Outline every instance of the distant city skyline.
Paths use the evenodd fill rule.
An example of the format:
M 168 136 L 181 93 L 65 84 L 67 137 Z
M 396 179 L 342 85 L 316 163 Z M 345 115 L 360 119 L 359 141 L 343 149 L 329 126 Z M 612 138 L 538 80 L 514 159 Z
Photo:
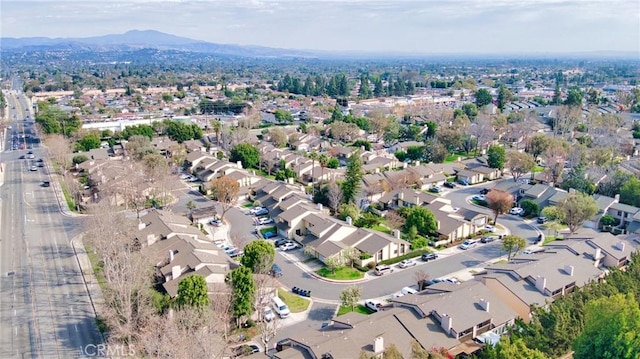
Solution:
M 640 1 L 634 0 L 438 0 L 385 0 L 299 1 L 295 0 L 209 1 L 174 0 L 84 1 L 59 0 L 19 1 L 3 0 L 1 6 L 1 37 L 86 37 L 123 33 L 130 30 L 155 30 L 179 36 L 215 43 L 264 46 L 277 48 L 353 52 L 420 54 L 528 54 L 598 52 L 635 52 L 640 56 Z

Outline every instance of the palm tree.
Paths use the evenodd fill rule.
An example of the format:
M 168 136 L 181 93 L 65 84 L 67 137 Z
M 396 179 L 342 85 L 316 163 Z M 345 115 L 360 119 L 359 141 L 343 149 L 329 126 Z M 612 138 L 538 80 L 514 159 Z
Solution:
M 321 168 L 321 174 L 319 182 L 319 186 L 320 185 L 323 178 L 324 173 L 324 169 L 327 166 L 329 158 L 325 153 L 322 153 L 319 157 L 319 161 Z
M 222 129 L 222 122 L 218 119 L 213 119 L 215 120 L 211 120 L 211 125 L 216 135 L 216 144 L 220 145 L 219 144 L 219 136 Z
M 308 157 L 312 159 L 311 181 L 312 186 L 314 194 L 315 194 L 315 186 L 313 182 L 313 174 L 315 166 L 315 162 L 318 158 L 318 154 L 315 152 L 310 152 L 312 153 L 308 153 Z

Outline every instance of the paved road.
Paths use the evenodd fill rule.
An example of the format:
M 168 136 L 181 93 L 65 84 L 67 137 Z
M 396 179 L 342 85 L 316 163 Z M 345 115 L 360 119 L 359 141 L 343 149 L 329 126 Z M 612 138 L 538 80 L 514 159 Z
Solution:
M 1 222 L 0 227 L 0 357 L 64 358 L 77 357 L 79 350 L 89 344 L 100 344 L 101 338 L 94 321 L 94 315 L 75 255 L 69 243 L 69 233 L 75 233 L 82 227 L 77 219 L 62 216 L 52 187 L 41 187 L 42 181 L 49 178 L 45 168 L 40 168 L 36 171 L 29 171 L 30 163 L 18 157 L 26 151 L 9 151 L 0 154 L 4 183 L 0 189 Z M 15 105 L 20 118 L 26 113 L 21 102 L 16 100 Z M 44 155 L 43 150 L 37 148 L 33 149 L 36 158 Z

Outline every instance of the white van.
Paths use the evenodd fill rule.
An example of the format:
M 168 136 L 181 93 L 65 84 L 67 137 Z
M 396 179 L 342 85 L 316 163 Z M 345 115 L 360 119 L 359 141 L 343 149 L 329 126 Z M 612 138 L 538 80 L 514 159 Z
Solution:
M 288 307 L 279 297 L 275 296 L 272 300 L 275 312 L 281 317 L 279 318 L 285 318 L 289 316 L 290 312 L 290 311 Z

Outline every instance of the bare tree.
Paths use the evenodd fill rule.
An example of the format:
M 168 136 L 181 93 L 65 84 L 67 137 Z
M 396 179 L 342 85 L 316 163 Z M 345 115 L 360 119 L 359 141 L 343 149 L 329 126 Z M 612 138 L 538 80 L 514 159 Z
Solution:
M 140 244 L 136 239 L 134 222 L 125 218 L 123 212 L 116 212 L 113 207 L 103 202 L 102 204 L 93 205 L 90 209 L 92 216 L 88 217 L 85 238 L 100 259 L 102 264 L 101 272 L 106 282 L 103 292 L 105 301 L 104 311 L 106 320 L 109 326 L 112 338 L 125 342 L 136 342 L 140 335 L 140 328 L 145 327 L 148 320 L 153 314 L 153 309 L 150 303 L 150 292 L 152 267 L 149 262 L 140 251 Z
M 51 157 L 55 162 L 58 166 L 61 174 L 65 174 L 69 166 L 70 162 L 70 158 L 72 153 L 70 143 L 62 134 L 58 134 L 45 135 L 45 143 L 48 149 L 49 153 Z
M 270 129 L 268 133 L 269 137 L 270 140 L 275 147 L 282 147 L 287 143 L 288 137 L 285 131 L 280 127 L 275 127 Z
M 240 187 L 237 181 L 229 177 L 225 176 L 218 178 L 211 181 L 211 185 L 212 197 L 221 204 L 222 207 L 221 220 L 223 220 L 225 215 L 230 208 L 234 206 L 237 200 Z
M 499 215 L 507 212 L 513 205 L 514 201 L 514 197 L 509 193 L 505 191 L 501 190 L 493 189 L 486 196 L 488 207 L 495 213 L 494 223 L 496 223 Z
M 329 201 L 329 205 L 331 209 L 334 213 L 337 213 L 339 207 L 342 202 L 343 196 L 342 188 L 336 182 L 330 182 L 328 186 L 327 196 Z
M 146 155 L 150 153 L 155 152 L 155 150 L 151 144 L 149 137 L 141 135 L 134 135 L 129 138 L 126 144 L 125 148 L 128 156 L 137 160 L 141 159 Z
M 385 222 L 386 226 L 392 229 L 398 229 L 402 228 L 406 220 L 396 211 L 392 210 L 387 212 L 385 216 Z
M 142 163 L 144 167 L 144 172 L 146 176 L 146 180 L 152 185 L 150 195 L 151 199 L 157 202 L 162 206 L 166 201 L 169 194 L 167 190 L 167 184 L 169 179 L 170 171 L 169 163 L 163 156 L 158 153 L 149 153 L 142 158 Z
M 553 141 L 548 147 L 544 153 L 543 157 L 547 167 L 546 171 L 548 175 L 552 182 L 556 183 L 561 176 L 563 171 L 567 155 L 567 149 L 563 146 L 563 142 L 559 141 Z
M 414 279 L 415 279 L 418 286 L 419 291 L 423 290 L 426 286 L 428 280 L 429 280 L 430 276 L 428 273 L 423 270 L 419 270 L 414 273 Z
M 144 172 L 140 163 L 133 161 L 126 161 L 124 167 L 127 175 L 121 179 L 119 187 L 113 189 L 115 196 L 122 195 L 125 202 L 125 209 L 133 208 L 136 212 L 138 218 L 140 218 L 140 213 L 146 208 L 148 184 L 145 178 Z

